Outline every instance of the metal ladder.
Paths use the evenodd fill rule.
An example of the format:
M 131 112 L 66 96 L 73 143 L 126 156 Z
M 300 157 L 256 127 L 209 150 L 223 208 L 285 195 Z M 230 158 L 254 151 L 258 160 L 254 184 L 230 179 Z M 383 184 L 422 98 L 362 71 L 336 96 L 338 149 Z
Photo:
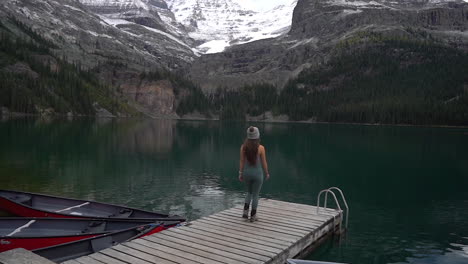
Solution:
M 346 210 L 345 213 L 346 217 L 345 226 L 345 230 L 348 229 L 349 208 L 347 202 L 343 193 L 341 189 L 337 187 L 330 187 L 330 188 L 320 191 L 317 198 L 317 214 L 319 214 L 319 209 L 321 208 L 320 203 L 321 196 L 325 193 L 324 205 L 323 208 L 326 209 L 327 207 L 328 194 L 330 193 L 334 199 L 339 211 L 343 212 L 339 203 L 336 195 L 334 191 L 338 191 L 340 195 Z M 339 225 L 339 230 L 341 234 L 342 228 L 343 217 L 342 216 Z M 333 219 L 335 225 L 335 216 Z

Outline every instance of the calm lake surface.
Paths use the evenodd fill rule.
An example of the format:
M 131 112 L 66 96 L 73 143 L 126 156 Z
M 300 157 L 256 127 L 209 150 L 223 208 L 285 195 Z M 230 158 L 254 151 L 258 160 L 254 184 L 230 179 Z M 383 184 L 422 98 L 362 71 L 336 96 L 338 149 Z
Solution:
M 267 153 L 271 176 L 262 189 L 262 197 L 315 205 L 317 192 L 331 186 L 338 186 L 344 191 L 350 206 L 350 228 L 344 241 L 329 241 L 307 258 L 316 260 L 345 262 L 354 264 L 407 263 L 437 263 L 468 264 L 468 129 L 312 124 L 258 124 Z M 0 188 L 20 190 L 108 202 L 146 209 L 184 215 L 193 220 L 243 203 L 244 187 L 237 179 L 239 148 L 248 124 L 198 121 L 142 120 L 64 120 L 46 121 L 21 119 L 0 122 Z

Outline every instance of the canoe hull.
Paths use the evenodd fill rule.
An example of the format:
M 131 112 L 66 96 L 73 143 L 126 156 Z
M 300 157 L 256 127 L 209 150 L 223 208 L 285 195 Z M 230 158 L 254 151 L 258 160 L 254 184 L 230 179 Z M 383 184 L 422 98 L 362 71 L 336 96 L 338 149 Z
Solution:
M 9 217 L 5 218 L 0 218 L 0 252 L 18 248 L 23 248 L 31 250 L 48 247 L 90 238 L 122 231 L 150 224 L 152 228 L 142 235 L 150 235 L 161 231 L 179 224 L 179 222 L 173 221 L 154 222 L 150 221 L 107 220 L 91 219 L 75 219 L 53 218 L 36 218 Z
M 165 214 L 120 206 L 106 203 L 66 198 L 33 193 L 3 190 L 0 190 L 0 209 L 14 215 L 26 217 L 51 217 L 55 218 L 108 219 L 122 219 L 142 221 L 146 220 L 161 221 L 176 221 L 183 222 L 187 219 L 177 216 L 173 216 Z
M 164 228 L 160 226 L 147 225 L 130 229 L 91 238 L 76 241 L 64 244 L 34 250 L 33 252 L 52 261 L 60 263 L 61 262 L 87 255 L 94 253 L 99 251 L 133 239 L 140 238 L 160 231 Z
M 5 211 L 13 215 L 25 217 L 42 217 L 65 218 L 85 218 L 87 217 L 83 217 L 71 215 L 58 214 L 50 212 L 41 211 L 30 207 L 25 206 L 21 204 L 13 202 L 7 199 L 0 196 L 0 208 Z

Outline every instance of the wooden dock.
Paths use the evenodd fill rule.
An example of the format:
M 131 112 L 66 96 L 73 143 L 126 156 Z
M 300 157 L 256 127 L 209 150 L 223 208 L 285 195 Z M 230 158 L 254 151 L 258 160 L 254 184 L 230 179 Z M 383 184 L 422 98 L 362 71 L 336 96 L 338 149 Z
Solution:
M 335 232 L 338 227 L 343 216 L 342 211 L 322 208 L 317 215 L 317 207 L 274 200 L 260 199 L 258 213 L 259 221 L 252 223 L 242 218 L 242 206 L 235 207 L 191 222 L 184 226 L 172 228 L 150 236 L 124 243 L 84 257 L 64 262 L 66 264 L 148 264 L 152 263 L 171 264 L 241 264 L 286 263 L 286 259 L 295 257 L 308 251 L 322 239 Z

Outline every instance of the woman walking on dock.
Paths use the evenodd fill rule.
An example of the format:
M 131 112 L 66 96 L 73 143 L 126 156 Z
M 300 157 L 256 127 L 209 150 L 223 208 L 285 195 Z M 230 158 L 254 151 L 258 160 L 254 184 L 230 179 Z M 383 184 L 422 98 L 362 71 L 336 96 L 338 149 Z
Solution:
M 259 193 L 263 183 L 264 173 L 265 173 L 267 181 L 269 178 L 268 165 L 267 165 L 265 149 L 263 145 L 260 145 L 260 133 L 258 128 L 252 126 L 247 129 L 247 137 L 240 149 L 240 157 L 239 180 L 245 182 L 248 191 L 245 200 L 244 209 L 242 217 L 244 218 L 248 218 L 248 213 L 251 201 L 252 203 L 252 207 L 250 221 L 253 222 L 257 220 L 257 216 L 256 214 L 258 203 Z

